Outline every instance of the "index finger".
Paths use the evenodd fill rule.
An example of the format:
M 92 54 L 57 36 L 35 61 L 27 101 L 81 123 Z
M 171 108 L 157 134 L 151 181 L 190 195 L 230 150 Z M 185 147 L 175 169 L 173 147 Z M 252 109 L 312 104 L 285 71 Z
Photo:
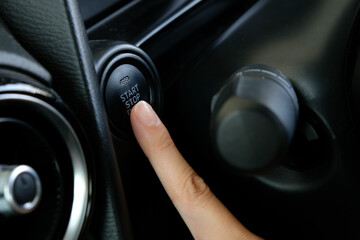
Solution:
M 247 230 L 227 209 L 214 195 L 204 181 L 195 172 L 185 160 L 179 152 L 173 142 L 167 130 L 150 105 L 145 102 L 141 101 L 133 108 L 131 115 L 131 122 L 135 136 L 145 154 L 148 158 L 156 173 L 169 196 L 176 208 L 179 212 L 195 239 L 252 239 L 257 237 Z

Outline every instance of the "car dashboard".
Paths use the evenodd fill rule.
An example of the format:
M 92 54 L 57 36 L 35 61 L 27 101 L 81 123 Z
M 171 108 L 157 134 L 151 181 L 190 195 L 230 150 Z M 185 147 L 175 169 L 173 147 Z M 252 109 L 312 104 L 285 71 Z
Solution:
M 191 234 L 170 200 L 132 133 L 129 118 L 132 107 L 141 100 L 149 102 L 167 127 L 179 151 L 223 203 L 249 230 L 266 239 L 358 239 L 360 206 L 359 151 L 360 62 L 359 57 L 359 0 L 292 0 L 152 0 L 90 0 L 25 1 L 1 0 L 0 5 L 0 143 L 0 229 L 5 239 L 192 239 Z

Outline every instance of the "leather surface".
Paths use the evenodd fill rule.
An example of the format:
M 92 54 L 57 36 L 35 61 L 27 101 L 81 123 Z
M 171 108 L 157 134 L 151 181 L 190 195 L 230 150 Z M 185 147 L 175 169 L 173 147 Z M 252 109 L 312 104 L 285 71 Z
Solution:
M 20 43 L 50 72 L 53 78 L 53 87 L 75 114 L 81 123 L 90 146 L 96 176 L 95 189 L 96 196 L 93 208 L 93 215 L 90 227 L 91 232 L 96 238 L 109 239 L 130 239 L 129 223 L 118 166 L 113 147 L 102 100 L 99 90 L 98 83 L 82 20 L 76 2 L 71 0 L 17 0 L 0 0 L 0 13 L 12 32 Z
M 14 38 L 9 32 L 2 19 L 0 17 L 0 67 L 7 69 L 15 69 L 16 71 L 30 75 L 37 79 L 40 82 L 48 86 L 52 85 L 51 84 L 51 78 L 50 73 L 43 68 L 32 56 L 28 54 Z

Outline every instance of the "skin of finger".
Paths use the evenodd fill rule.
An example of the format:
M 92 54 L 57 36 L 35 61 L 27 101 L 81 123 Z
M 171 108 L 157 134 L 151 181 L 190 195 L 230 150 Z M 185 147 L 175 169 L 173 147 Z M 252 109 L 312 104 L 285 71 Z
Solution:
M 196 239 L 259 239 L 247 230 L 227 209 L 212 193 L 204 182 L 194 171 L 188 164 L 176 148 L 166 128 L 158 118 L 150 126 L 146 126 L 139 121 L 136 108 L 140 106 L 136 105 L 131 114 L 131 122 L 135 136 L 154 169 L 169 196 L 195 238 Z

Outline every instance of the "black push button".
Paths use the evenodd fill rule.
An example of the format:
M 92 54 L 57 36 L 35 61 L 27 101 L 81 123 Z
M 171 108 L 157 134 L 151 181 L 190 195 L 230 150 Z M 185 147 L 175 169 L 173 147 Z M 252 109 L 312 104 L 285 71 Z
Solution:
M 135 104 L 141 100 L 145 101 L 150 102 L 150 92 L 149 87 L 145 78 L 143 74 L 139 69 L 132 65 L 128 64 L 124 64 L 115 68 L 110 75 L 105 88 L 105 97 L 107 110 L 110 116 L 111 121 L 119 128 L 123 130 L 129 129 L 129 116 L 132 108 Z
M 14 182 L 13 195 L 16 202 L 21 205 L 32 202 L 34 199 L 37 193 L 36 182 L 34 178 L 31 174 L 25 172 L 18 175 Z
M 128 140 L 132 138 L 132 134 L 129 116 L 134 105 L 141 100 L 148 102 L 153 108 L 157 114 L 161 114 L 162 104 L 162 88 L 158 73 L 154 64 L 149 56 L 142 50 L 136 46 L 122 42 L 114 41 L 101 41 L 91 41 L 90 45 L 93 52 L 95 67 L 100 77 L 100 84 L 103 95 L 109 122 L 113 134 L 120 139 Z

